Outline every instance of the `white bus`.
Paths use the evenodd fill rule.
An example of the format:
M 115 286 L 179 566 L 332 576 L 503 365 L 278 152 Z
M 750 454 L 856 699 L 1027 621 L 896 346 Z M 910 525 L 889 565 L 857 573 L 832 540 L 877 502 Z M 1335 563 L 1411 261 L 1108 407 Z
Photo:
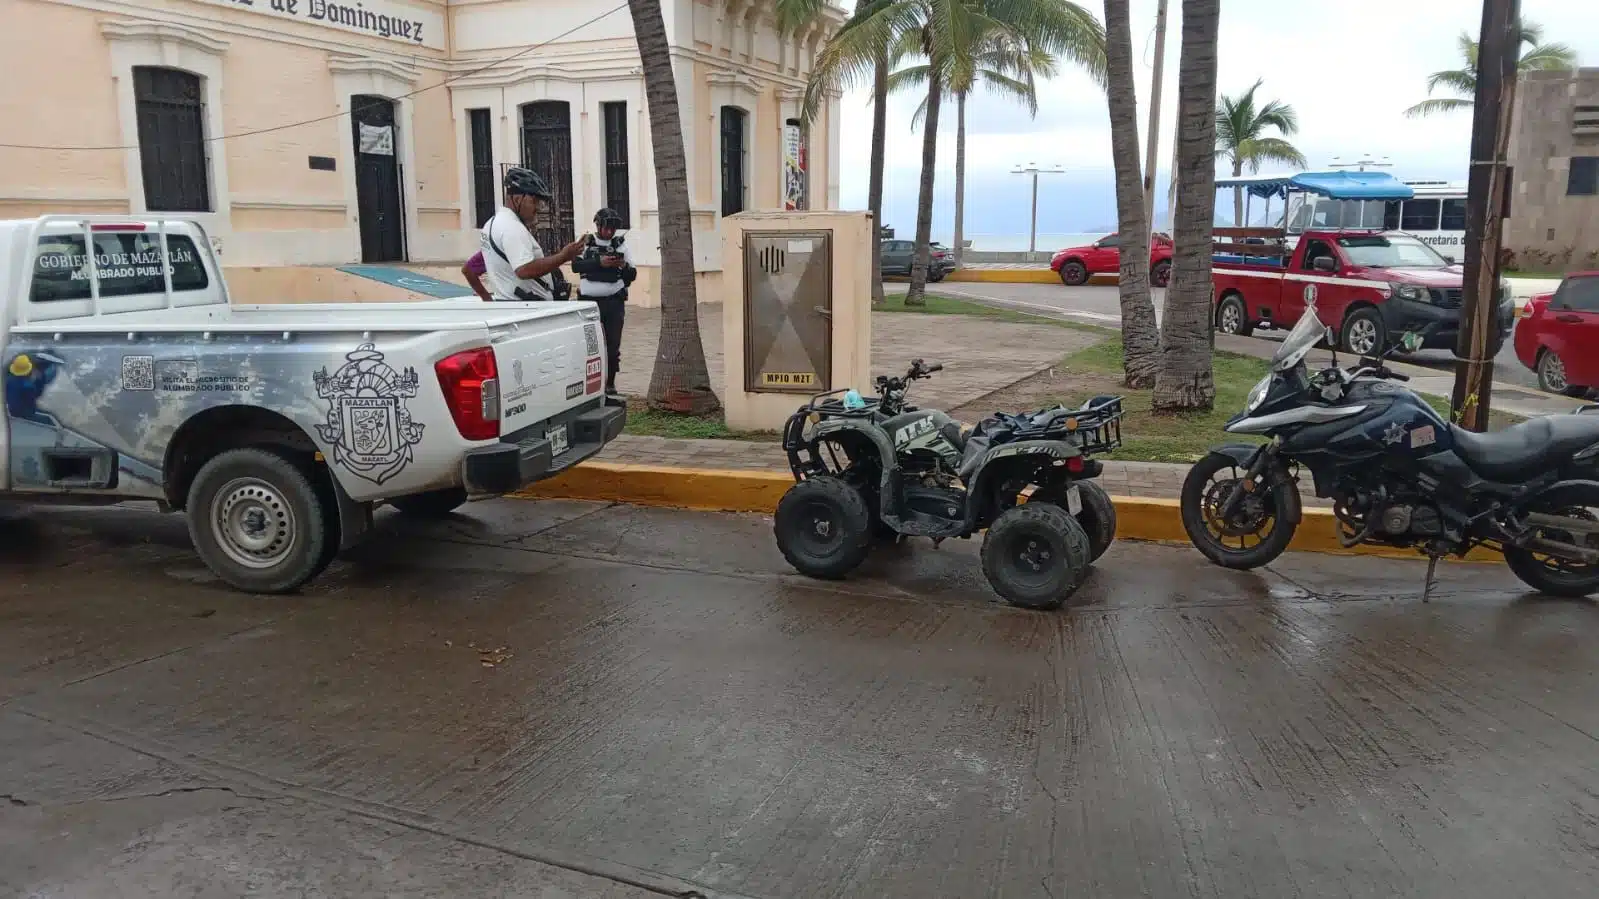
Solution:
M 1309 228 L 1362 228 L 1405 231 L 1430 245 L 1442 255 L 1459 259 L 1463 254 L 1466 213 L 1466 187 L 1465 183 L 1438 181 L 1406 181 L 1416 195 L 1407 201 L 1387 201 L 1334 200 L 1309 194 L 1292 194 L 1289 200 L 1287 232 L 1291 237 Z

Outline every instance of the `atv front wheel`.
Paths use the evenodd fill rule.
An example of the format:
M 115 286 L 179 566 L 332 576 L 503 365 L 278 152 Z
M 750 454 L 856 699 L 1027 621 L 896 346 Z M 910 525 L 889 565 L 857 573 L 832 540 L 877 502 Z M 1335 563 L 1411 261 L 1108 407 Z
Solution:
M 857 489 L 836 477 L 810 477 L 789 489 L 781 499 L 774 518 L 774 534 L 780 551 L 797 571 L 810 577 L 837 580 L 861 564 L 870 550 L 873 536 L 873 520 L 865 500 Z
M 1002 512 L 988 528 L 981 551 L 983 570 L 993 589 L 1008 602 L 1024 608 L 1046 610 L 1059 608 L 1080 583 L 1090 562 L 1091 551 L 1089 538 L 1079 523 L 1063 508 L 1047 502 L 1029 503 Z

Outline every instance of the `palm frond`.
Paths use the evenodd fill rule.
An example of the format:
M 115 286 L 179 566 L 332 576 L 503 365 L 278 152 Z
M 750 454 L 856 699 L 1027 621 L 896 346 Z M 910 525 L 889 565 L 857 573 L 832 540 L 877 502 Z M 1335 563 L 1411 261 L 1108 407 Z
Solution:
M 1239 147 L 1238 158 L 1242 159 L 1252 172 L 1258 172 L 1261 164 L 1267 162 L 1277 162 L 1303 168 L 1308 164 L 1303 154 L 1289 142 L 1276 138 L 1261 138 L 1248 141 Z
M 1562 71 L 1574 68 L 1577 61 L 1577 54 L 1572 48 L 1564 44 L 1537 44 L 1518 60 L 1519 71 Z
M 1475 96 L 1476 86 L 1476 74 L 1474 70 L 1461 69 L 1435 72 L 1428 79 L 1428 94 L 1431 95 L 1441 87 L 1445 87 L 1457 93 L 1470 97 Z
M 888 77 L 888 90 L 890 94 L 921 90 L 925 90 L 930 69 L 927 65 L 918 65 L 898 69 L 890 73 Z
M 1440 114 L 1473 109 L 1474 103 L 1470 100 L 1436 98 L 1423 101 L 1407 109 L 1404 114 L 1408 118 L 1420 118 Z

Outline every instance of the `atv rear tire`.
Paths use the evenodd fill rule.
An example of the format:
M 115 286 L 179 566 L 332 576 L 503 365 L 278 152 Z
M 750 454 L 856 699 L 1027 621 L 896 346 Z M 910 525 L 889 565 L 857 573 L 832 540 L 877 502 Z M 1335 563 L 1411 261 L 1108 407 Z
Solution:
M 1087 535 L 1090 543 L 1090 564 L 1103 555 L 1114 541 L 1117 524 L 1116 510 L 1107 492 L 1094 481 L 1076 481 L 1081 502 L 1081 511 L 1074 516 Z M 1035 492 L 1029 499 L 1029 503 L 1048 503 L 1070 511 L 1064 489 L 1048 489 Z
M 1047 610 L 1058 609 L 1080 584 L 1090 562 L 1090 540 L 1080 524 L 1063 508 L 1050 503 L 1029 503 L 1002 512 L 987 530 L 981 552 L 983 570 L 993 589 L 1010 604 L 1030 609 Z
M 825 476 L 806 479 L 788 490 L 780 501 L 774 519 L 774 534 L 780 551 L 797 571 L 811 577 L 823 579 L 839 579 L 861 564 L 868 555 L 873 539 L 873 519 L 862 493 L 840 479 Z

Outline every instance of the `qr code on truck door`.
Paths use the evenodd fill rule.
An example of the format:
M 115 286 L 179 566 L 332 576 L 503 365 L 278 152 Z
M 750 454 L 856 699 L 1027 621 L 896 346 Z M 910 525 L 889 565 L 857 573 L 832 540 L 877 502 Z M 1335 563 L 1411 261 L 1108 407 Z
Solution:
M 122 390 L 135 390 L 147 391 L 155 389 L 154 368 L 154 357 L 149 355 L 132 355 L 122 357 L 121 370 Z

